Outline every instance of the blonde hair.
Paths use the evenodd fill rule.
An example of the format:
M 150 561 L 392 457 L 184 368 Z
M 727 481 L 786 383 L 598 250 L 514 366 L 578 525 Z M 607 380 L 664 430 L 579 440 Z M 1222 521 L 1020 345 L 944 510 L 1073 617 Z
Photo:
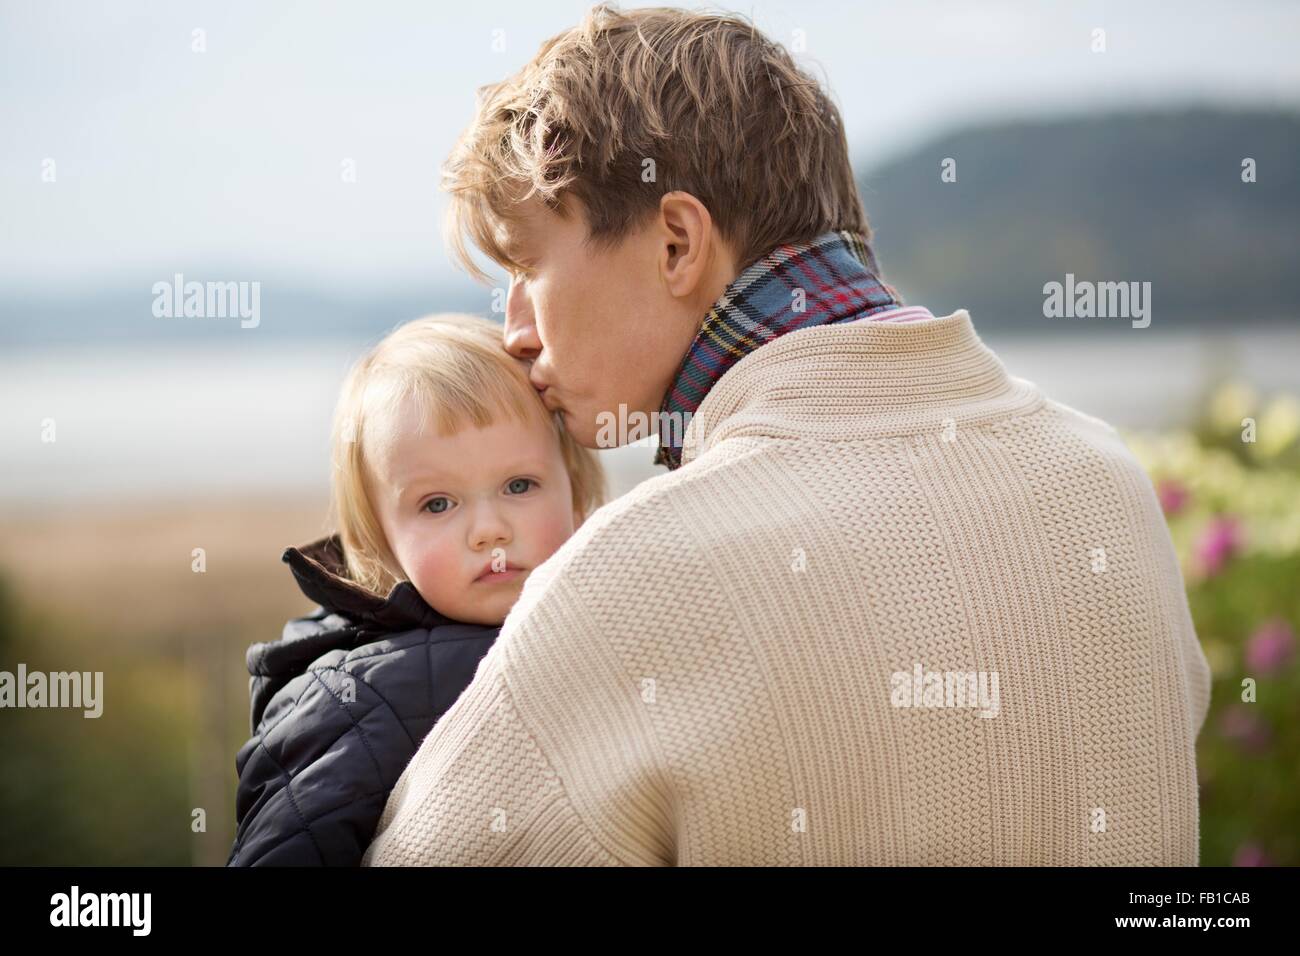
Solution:
M 742 269 L 779 245 L 808 240 L 830 229 L 851 229 L 870 237 L 870 228 L 851 167 L 841 115 L 819 83 L 796 65 L 788 52 L 740 16 L 704 14 L 662 7 L 623 11 L 603 3 L 591 9 L 580 25 L 554 37 L 514 77 L 479 89 L 477 113 L 443 168 L 443 188 L 451 194 L 445 237 L 454 258 L 476 278 L 491 281 L 470 256 L 465 237 L 510 272 L 522 268 L 512 259 L 508 235 L 514 204 L 535 195 L 560 215 L 568 214 L 563 198 L 570 193 L 582 202 L 592 242 L 612 244 L 657 208 L 662 194 L 681 189 L 703 201 Z
M 366 436 L 387 427 L 397 409 L 407 399 L 414 401 L 422 421 L 433 421 L 440 432 L 449 435 L 468 425 L 483 427 L 496 423 L 502 413 L 521 422 L 550 422 L 555 428 L 572 488 L 572 506 L 582 520 L 606 501 L 604 470 L 595 452 L 579 445 L 565 429 L 559 416 L 548 413 L 530 382 L 524 365 L 503 350 L 500 325 L 474 315 L 438 314 L 411 321 L 395 329 L 354 365 L 345 381 L 335 412 L 332 435 L 332 512 L 344 550 L 347 576 L 369 591 L 385 596 L 400 579 L 390 569 L 399 567 L 379 523 L 368 491 L 372 473 L 366 459 Z

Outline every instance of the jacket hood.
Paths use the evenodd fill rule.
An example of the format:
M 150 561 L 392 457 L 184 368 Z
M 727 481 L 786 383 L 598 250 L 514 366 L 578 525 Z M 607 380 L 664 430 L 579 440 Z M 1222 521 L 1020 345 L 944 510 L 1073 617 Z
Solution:
M 454 622 L 429 606 L 408 580 L 397 583 L 385 598 L 368 591 L 346 577 L 342 543 L 337 533 L 284 551 L 281 559 L 288 564 L 303 594 L 319 606 L 314 613 L 287 621 L 280 640 L 253 644 L 247 649 L 246 660 L 251 677 L 252 723 L 255 728 L 270 697 L 322 655 L 336 649 L 351 650 L 384 634 L 431 628 Z

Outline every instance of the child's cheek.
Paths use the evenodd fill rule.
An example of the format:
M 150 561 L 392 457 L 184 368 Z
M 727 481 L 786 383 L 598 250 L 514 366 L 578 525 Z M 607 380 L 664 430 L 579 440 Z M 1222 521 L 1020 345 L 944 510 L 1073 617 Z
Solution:
M 426 543 L 413 558 L 413 566 L 410 573 L 418 591 L 425 597 L 427 602 L 435 606 L 448 606 L 463 592 L 465 584 L 462 580 L 463 570 L 456 564 L 454 555 L 448 554 L 447 549 L 432 547 Z
M 565 543 L 574 532 L 572 510 L 567 494 L 564 499 L 556 501 L 553 506 L 548 508 L 535 529 L 536 554 L 534 564 L 539 564 L 547 559 Z

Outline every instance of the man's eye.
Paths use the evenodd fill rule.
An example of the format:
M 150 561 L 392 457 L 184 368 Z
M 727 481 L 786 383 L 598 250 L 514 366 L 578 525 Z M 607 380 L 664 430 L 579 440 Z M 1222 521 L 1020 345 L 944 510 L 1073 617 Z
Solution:
M 524 478 L 516 478 L 511 481 L 507 487 L 512 490 L 512 493 L 521 494 L 529 490 L 535 483 L 532 479 Z
M 443 496 L 438 496 L 431 499 L 423 506 L 425 510 L 435 514 L 443 513 L 450 507 L 450 503 L 449 499 Z

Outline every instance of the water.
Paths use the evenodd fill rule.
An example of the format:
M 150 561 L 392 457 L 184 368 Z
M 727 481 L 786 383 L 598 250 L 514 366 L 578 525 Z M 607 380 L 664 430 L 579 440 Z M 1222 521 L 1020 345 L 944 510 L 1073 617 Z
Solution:
M 250 334 L 201 346 L 58 348 L 14 352 L 0 358 L 0 504 L 12 506 L 23 502 L 168 498 L 296 493 L 323 496 L 327 487 L 330 420 L 339 385 L 362 346 L 358 342 L 320 342 L 301 347 Z M 1035 381 L 1056 399 L 1124 428 L 1158 427 L 1185 422 L 1194 416 L 1206 385 L 1220 375 L 1234 375 L 1266 393 L 1281 388 L 1300 394 L 1300 328 L 1234 329 L 1226 322 L 1224 333 L 1214 336 L 1135 333 L 1104 338 L 988 340 L 1012 374 Z M 615 495 L 663 470 L 652 465 L 652 446 L 603 451 Z M 41 441 L 48 420 L 53 420 L 54 442 Z

